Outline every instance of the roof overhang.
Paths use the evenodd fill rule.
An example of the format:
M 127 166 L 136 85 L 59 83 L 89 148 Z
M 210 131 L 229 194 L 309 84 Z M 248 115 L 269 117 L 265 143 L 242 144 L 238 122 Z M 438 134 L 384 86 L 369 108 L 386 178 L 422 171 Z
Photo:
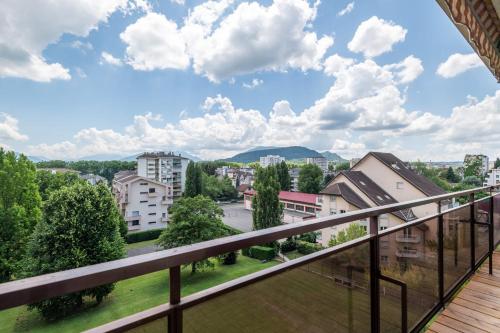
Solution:
M 500 0 L 436 0 L 448 16 L 496 78 L 500 83 Z

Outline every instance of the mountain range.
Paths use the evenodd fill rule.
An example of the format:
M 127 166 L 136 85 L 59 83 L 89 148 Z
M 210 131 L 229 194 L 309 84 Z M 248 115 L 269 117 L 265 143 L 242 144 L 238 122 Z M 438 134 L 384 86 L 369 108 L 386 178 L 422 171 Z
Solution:
M 304 159 L 310 157 L 325 157 L 329 160 L 336 161 L 344 161 L 341 157 L 335 153 L 326 152 L 325 151 L 326 155 L 305 147 L 299 146 L 292 146 L 288 147 L 257 147 L 236 155 L 230 158 L 224 159 L 224 161 L 232 162 L 247 163 L 255 162 L 260 160 L 260 158 L 269 155 L 278 155 L 285 158 L 287 160 L 295 160 Z

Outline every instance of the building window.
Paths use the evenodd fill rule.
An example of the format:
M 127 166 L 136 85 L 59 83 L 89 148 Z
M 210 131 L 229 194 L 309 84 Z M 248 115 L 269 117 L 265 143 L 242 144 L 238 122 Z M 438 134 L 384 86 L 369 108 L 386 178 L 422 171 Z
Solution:
M 290 203 L 287 203 L 286 206 L 287 209 L 293 209 L 291 210 L 295 209 L 295 205 Z
M 330 196 L 330 202 L 336 202 L 336 197 L 334 196 Z
M 346 210 L 340 210 L 340 214 L 346 213 Z
M 149 188 L 149 193 L 155 193 L 155 188 Z
M 299 211 L 304 211 L 304 206 L 300 205 L 296 205 L 296 210 Z
M 380 258 L 381 262 L 387 263 L 388 261 L 388 256 L 384 255 L 383 254 Z
M 156 221 L 151 221 L 149 222 L 147 223 L 149 224 L 156 224 Z
M 330 215 L 335 215 L 336 214 L 336 210 L 334 209 L 330 209 Z
M 396 189 L 403 189 L 403 187 L 404 183 L 402 182 L 396 182 Z
M 148 213 L 149 216 L 156 216 L 156 213 Z
M 140 194 L 147 194 L 149 193 L 145 191 L 141 191 Z
M 139 221 L 140 220 L 132 220 L 131 222 L 132 226 L 138 226 L 140 224 Z
M 385 230 L 389 227 L 385 226 L 380 226 L 379 229 L 380 231 Z
M 164 213 L 166 212 L 162 213 L 162 217 L 165 218 L 166 217 L 166 213 Z
M 140 212 L 138 211 L 132 211 L 131 214 L 131 216 L 140 216 Z
M 141 182 L 140 185 L 148 185 L 148 183 L 146 182 Z
M 315 209 L 312 207 L 306 207 L 306 212 L 311 213 L 315 213 Z
M 147 200 L 141 200 L 140 203 L 146 203 L 149 201 Z
M 152 207 L 156 207 L 156 204 L 150 204 L 147 206 Z

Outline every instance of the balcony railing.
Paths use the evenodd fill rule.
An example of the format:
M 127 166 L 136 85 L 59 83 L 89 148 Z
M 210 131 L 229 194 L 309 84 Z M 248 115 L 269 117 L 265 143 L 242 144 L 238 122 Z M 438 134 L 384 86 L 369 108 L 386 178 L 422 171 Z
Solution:
M 241 234 L 186 246 L 40 276 L 0 284 L 0 310 L 6 309 L 162 270 L 169 269 L 170 302 L 90 330 L 90 332 L 122 332 L 160 320 L 171 332 L 195 331 L 202 332 L 269 331 L 310 331 L 327 332 L 419 332 L 460 287 L 488 257 L 491 274 L 493 249 L 500 241 L 500 195 L 492 195 L 490 186 L 345 213 Z M 369 218 L 370 234 L 351 241 L 285 262 L 185 297 L 181 297 L 181 266 L 225 253 L 366 218 Z M 469 195 L 469 200 L 466 204 L 378 232 L 378 216 L 399 210 Z M 417 227 L 425 231 L 421 260 L 408 264 L 394 255 L 398 248 L 397 235 Z M 491 191 L 486 198 L 475 200 L 474 193 Z M 478 211 L 484 219 L 484 212 L 488 212 L 487 222 L 477 221 Z M 379 252 L 381 242 L 395 250 Z M 343 283 L 335 283 L 341 276 Z
M 398 242 L 405 243 L 419 243 L 421 239 L 419 235 L 397 235 L 396 237 L 396 241 Z
M 419 254 L 418 250 L 410 249 L 406 249 L 402 250 L 398 250 L 396 251 L 396 255 L 397 257 L 410 258 L 419 258 L 420 256 L 420 252 Z

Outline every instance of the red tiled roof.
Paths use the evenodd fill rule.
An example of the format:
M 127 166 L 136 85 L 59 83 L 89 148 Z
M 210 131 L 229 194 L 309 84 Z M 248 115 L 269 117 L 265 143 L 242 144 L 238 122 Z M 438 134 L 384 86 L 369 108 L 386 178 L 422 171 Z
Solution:
M 307 204 L 312 205 L 316 205 L 318 196 L 317 194 L 313 194 L 298 192 L 280 191 L 279 195 L 279 199 L 283 201 L 290 201 Z M 254 196 L 255 192 L 254 190 L 248 190 L 243 193 L 246 195 Z

